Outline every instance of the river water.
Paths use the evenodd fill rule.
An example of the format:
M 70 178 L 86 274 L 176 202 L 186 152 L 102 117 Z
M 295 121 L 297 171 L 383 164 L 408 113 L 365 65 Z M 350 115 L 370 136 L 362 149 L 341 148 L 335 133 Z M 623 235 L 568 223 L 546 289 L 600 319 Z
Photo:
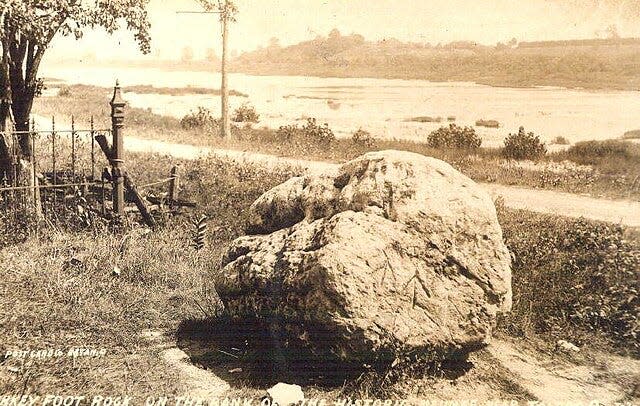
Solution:
M 256 76 L 232 73 L 229 78 L 230 88 L 248 94 L 248 98 L 230 97 L 231 110 L 247 102 L 252 104 L 261 117 L 259 125 L 273 128 L 302 121 L 305 117 L 315 117 L 321 123 L 326 122 L 340 136 L 347 136 L 360 127 L 378 137 L 416 140 L 425 139 L 429 132 L 447 123 L 447 117 L 454 116 L 458 125 L 474 125 L 478 119 L 498 120 L 502 127 L 495 129 L 477 127 L 476 131 L 483 137 L 483 146 L 499 146 L 510 132 L 517 132 L 519 126 L 534 132 L 547 142 L 558 136 L 563 136 L 573 143 L 584 140 L 618 138 L 626 131 L 640 129 L 640 91 L 587 91 L 548 87 L 542 88 L 499 88 L 463 82 L 436 83 L 419 80 L 356 78 L 326 78 L 291 76 Z M 122 86 L 151 85 L 158 87 L 196 87 L 219 88 L 220 77 L 218 73 L 169 71 L 159 69 L 92 67 L 73 68 L 57 67 L 43 67 L 42 76 L 61 79 L 68 82 L 104 86 L 112 86 L 118 78 Z M 153 94 L 139 94 L 128 92 L 123 96 L 134 107 L 149 108 L 156 113 L 180 118 L 200 106 L 206 107 L 217 114 L 220 109 L 219 96 L 195 95 L 174 96 Z M 419 123 L 406 121 L 415 116 L 443 117 L 442 123 Z

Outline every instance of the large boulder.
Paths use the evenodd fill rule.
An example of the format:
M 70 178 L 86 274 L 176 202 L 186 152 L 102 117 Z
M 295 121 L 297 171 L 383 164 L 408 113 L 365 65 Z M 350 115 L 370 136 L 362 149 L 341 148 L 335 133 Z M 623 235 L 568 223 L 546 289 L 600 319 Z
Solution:
M 408 152 L 383 151 L 369 153 L 342 165 L 336 174 L 293 178 L 265 193 L 251 205 L 247 235 L 234 241 L 223 258 L 223 269 L 217 288 L 228 315 L 234 319 L 262 321 L 276 325 L 283 345 L 305 345 L 314 350 L 328 350 L 343 359 L 364 360 L 388 351 L 428 350 L 458 356 L 483 347 L 490 338 L 497 314 L 511 309 L 511 282 L 510 255 L 504 244 L 491 197 L 471 180 L 443 161 Z

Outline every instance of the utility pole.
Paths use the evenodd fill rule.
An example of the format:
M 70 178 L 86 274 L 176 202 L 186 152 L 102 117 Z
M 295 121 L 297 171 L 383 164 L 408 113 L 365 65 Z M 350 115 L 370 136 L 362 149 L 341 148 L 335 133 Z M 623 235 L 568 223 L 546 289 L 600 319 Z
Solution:
M 226 3 L 225 5 L 225 10 L 222 15 L 222 50 L 221 73 L 221 117 L 222 121 L 221 126 L 221 136 L 224 138 L 231 138 L 231 132 L 229 112 L 229 94 L 227 72 L 227 56 L 228 34 L 228 22 L 229 18 Z
M 228 39 L 228 23 L 232 17 L 230 14 L 236 8 L 231 9 L 229 0 L 221 0 L 219 3 L 220 6 L 218 11 L 178 11 L 177 14 L 219 14 L 222 25 L 222 50 L 221 73 L 221 125 L 220 130 L 222 138 L 231 138 L 231 130 L 229 112 L 229 94 L 227 73 Z

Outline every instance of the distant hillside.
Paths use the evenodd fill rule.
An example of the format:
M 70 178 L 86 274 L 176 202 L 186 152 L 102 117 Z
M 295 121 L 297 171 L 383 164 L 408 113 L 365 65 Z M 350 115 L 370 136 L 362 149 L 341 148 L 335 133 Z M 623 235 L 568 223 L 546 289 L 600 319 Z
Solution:
M 323 37 L 286 47 L 272 46 L 241 55 L 233 60 L 231 65 L 233 71 L 255 74 L 297 75 L 331 77 L 365 77 L 419 79 L 435 81 L 470 81 L 497 86 L 527 87 L 532 86 L 559 86 L 595 89 L 627 89 L 640 90 L 640 39 L 626 39 L 535 42 L 521 43 L 517 47 L 515 41 L 495 46 L 485 46 L 465 41 L 436 46 L 414 43 L 406 43 L 393 39 L 371 43 L 358 34 L 343 36 L 335 30 L 327 38 Z

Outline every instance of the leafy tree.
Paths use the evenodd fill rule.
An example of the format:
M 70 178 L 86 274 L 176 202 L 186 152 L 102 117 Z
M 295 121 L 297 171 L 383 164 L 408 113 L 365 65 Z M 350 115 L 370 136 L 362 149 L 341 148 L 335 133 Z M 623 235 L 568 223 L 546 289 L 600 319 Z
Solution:
M 2 57 L 0 63 L 0 131 L 6 129 L 7 119 L 13 119 L 17 131 L 28 130 L 30 113 L 34 99 L 42 89 L 42 81 L 37 76 L 42 58 L 56 36 L 73 36 L 78 40 L 86 29 L 104 28 L 111 35 L 124 23 L 127 29 L 133 32 L 134 37 L 143 53 L 148 53 L 150 49 L 149 25 L 146 9 L 149 0 L 97 0 L 93 1 L 73 0 L 3 0 L 0 4 L 0 49 Z M 30 159 L 32 151 L 28 135 L 19 138 L 21 156 L 25 159 Z M 4 140 L 0 138 L 0 161 L 9 158 L 6 151 L 2 147 Z

